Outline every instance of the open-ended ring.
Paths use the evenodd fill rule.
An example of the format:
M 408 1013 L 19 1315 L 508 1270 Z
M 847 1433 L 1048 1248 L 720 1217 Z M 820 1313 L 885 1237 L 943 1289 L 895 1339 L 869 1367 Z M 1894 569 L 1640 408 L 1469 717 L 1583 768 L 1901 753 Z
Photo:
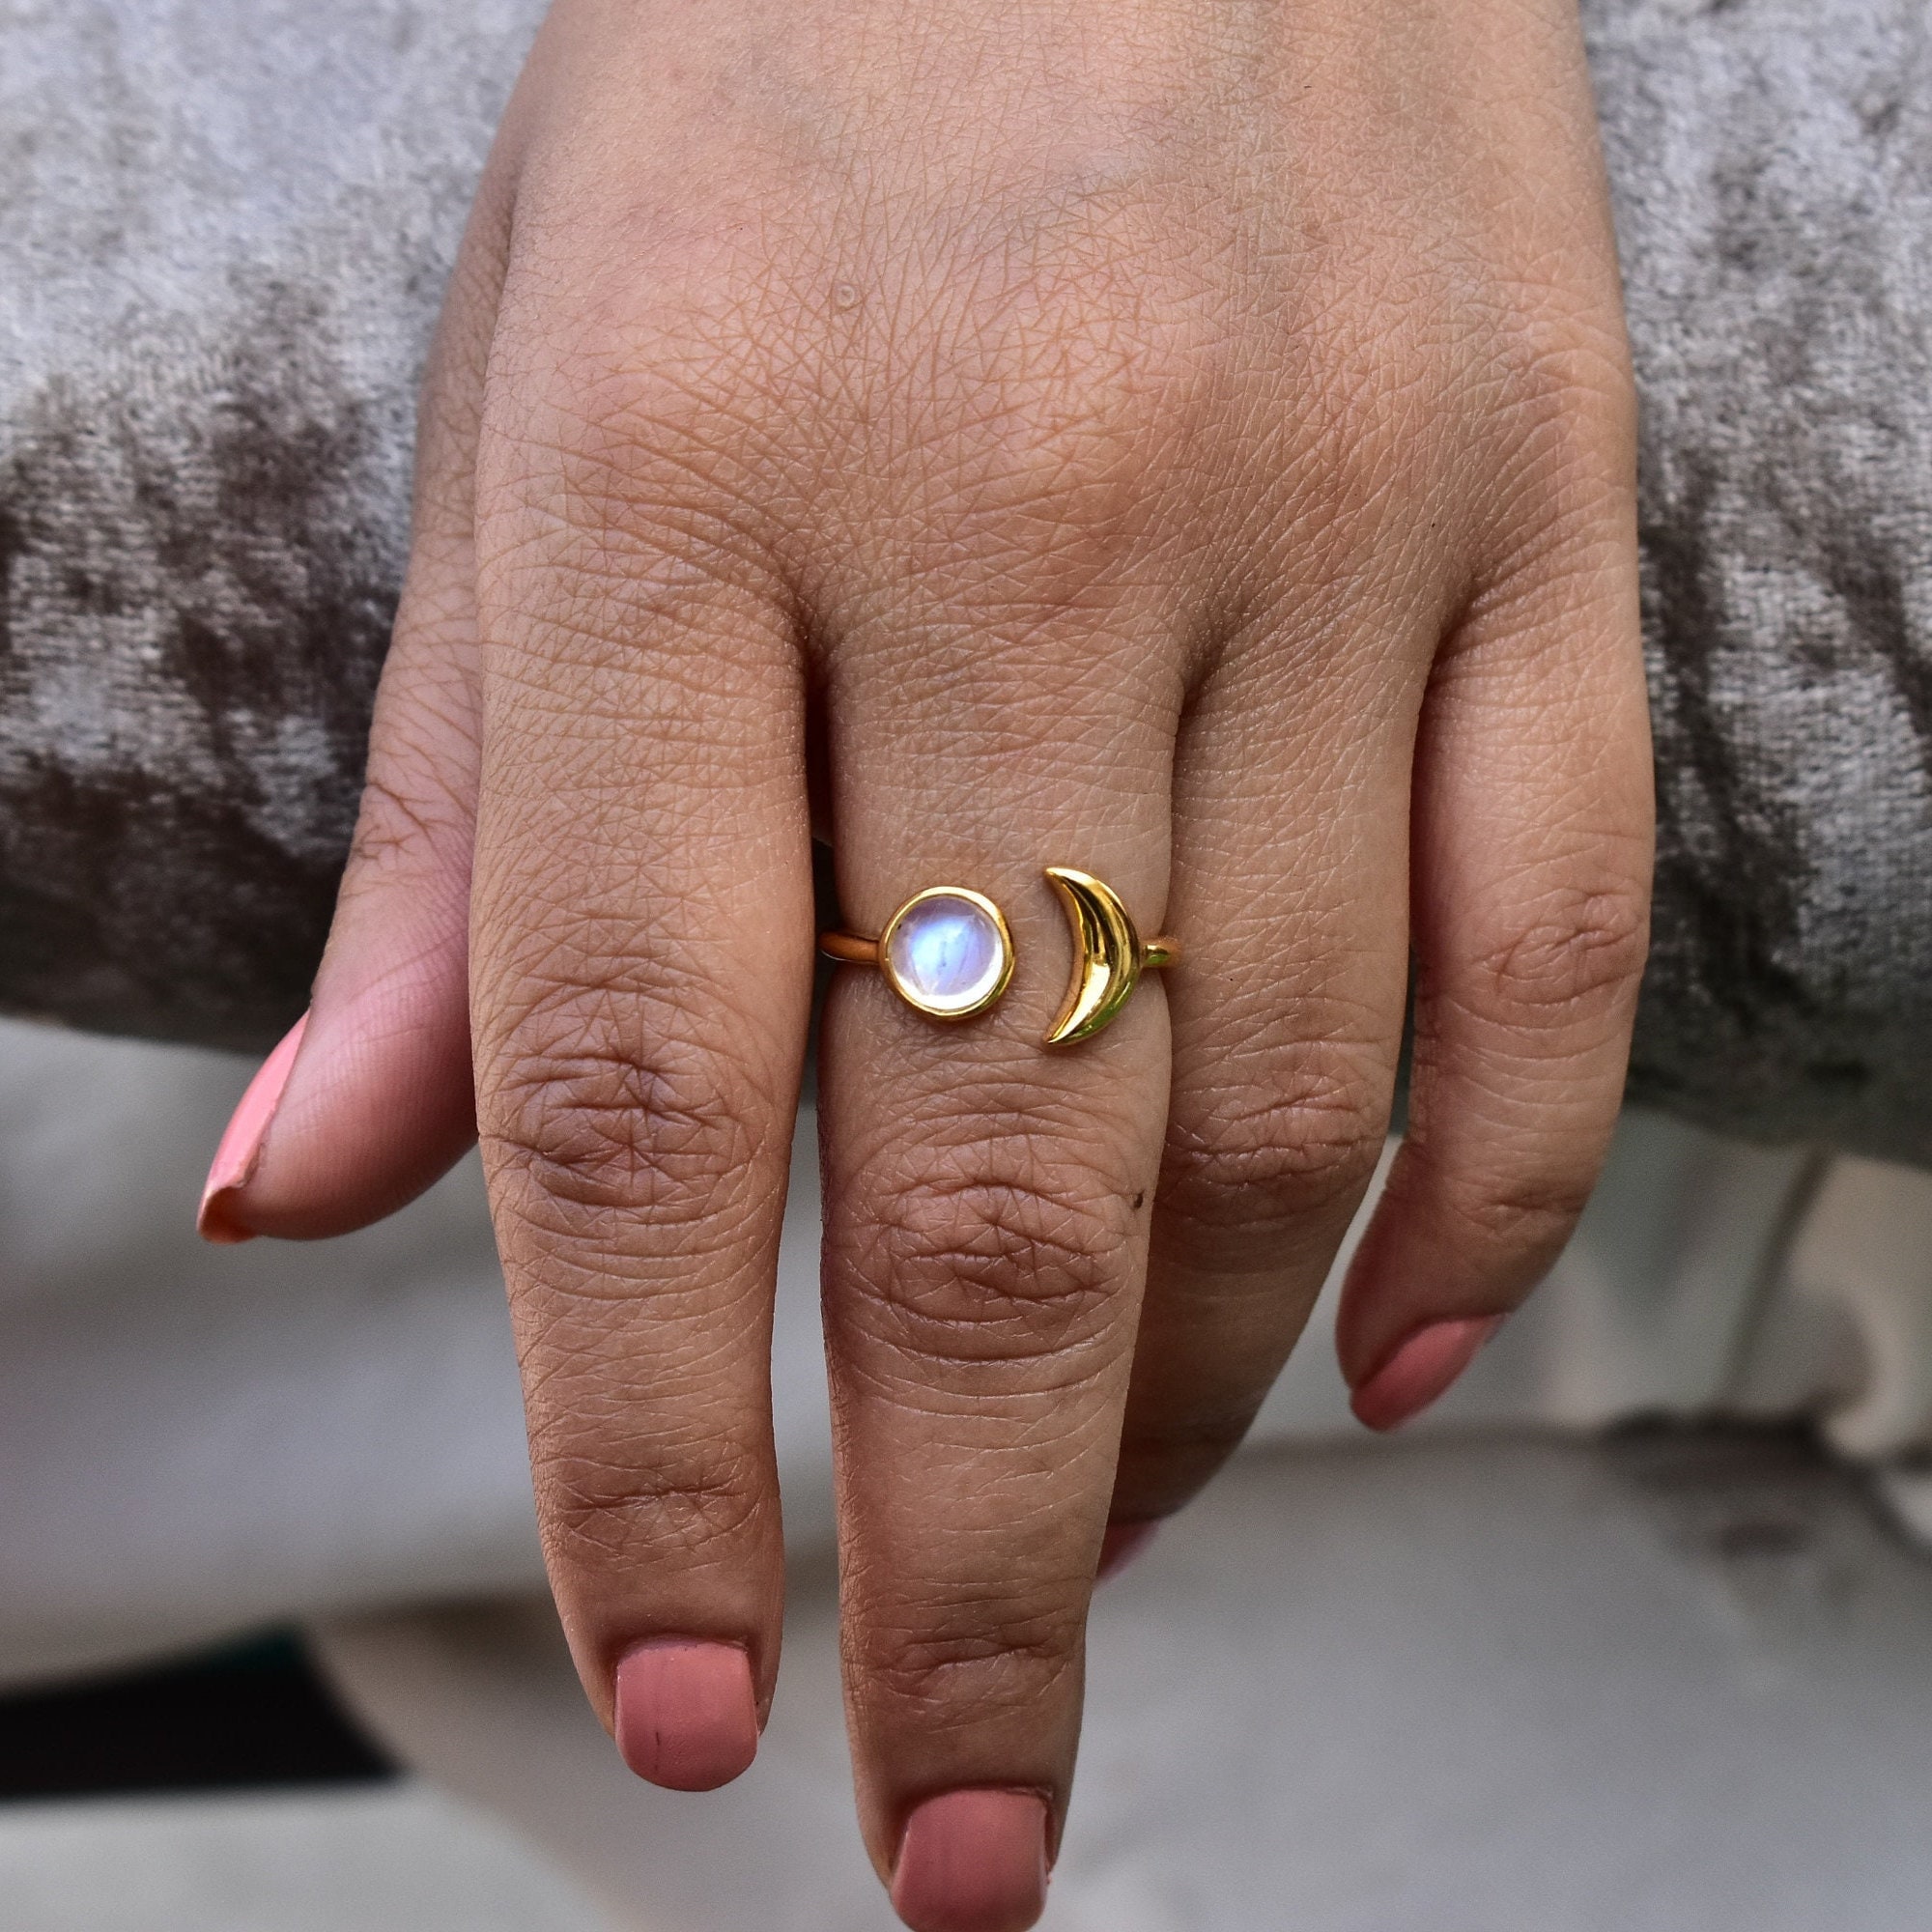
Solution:
M 939 1020 L 962 1020 L 987 1010 L 1006 990 L 1013 971 L 1013 945 L 1006 920 L 994 901 L 969 889 L 940 885 L 918 893 L 898 908 L 876 940 L 837 930 L 820 934 L 820 952 L 840 962 L 877 967 L 898 997 L 922 1013 Z M 1107 1026 L 1131 997 L 1142 972 L 1174 965 L 1181 955 L 1179 942 L 1165 935 L 1143 942 L 1122 899 L 1099 879 L 1076 869 L 1052 866 L 1044 870 L 1066 912 L 1075 954 L 1065 1000 L 1043 1043 L 1067 1045 L 1094 1037 Z

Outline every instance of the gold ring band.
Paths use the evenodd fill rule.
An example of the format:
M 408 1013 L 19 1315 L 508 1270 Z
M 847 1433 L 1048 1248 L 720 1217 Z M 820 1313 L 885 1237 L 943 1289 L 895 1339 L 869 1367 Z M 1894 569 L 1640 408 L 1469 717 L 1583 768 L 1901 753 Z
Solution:
M 820 952 L 840 963 L 877 967 L 902 1000 L 928 1017 L 954 1022 L 987 1010 L 1008 988 L 1013 966 L 1012 940 L 1004 916 L 989 898 L 964 888 L 943 886 L 924 889 L 901 905 L 877 939 L 837 930 L 819 935 Z M 1054 867 L 1044 871 L 1066 912 L 1075 953 L 1065 1000 L 1043 1043 L 1060 1046 L 1092 1037 L 1109 1025 L 1131 996 L 1143 972 L 1177 965 L 1181 955 L 1180 942 L 1167 934 L 1144 941 L 1121 897 L 1096 877 L 1074 868 Z

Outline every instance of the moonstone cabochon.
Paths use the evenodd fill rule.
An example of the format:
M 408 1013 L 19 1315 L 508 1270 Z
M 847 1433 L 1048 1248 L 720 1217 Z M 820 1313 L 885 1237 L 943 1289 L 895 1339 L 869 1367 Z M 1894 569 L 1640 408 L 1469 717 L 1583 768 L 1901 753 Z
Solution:
M 896 912 L 880 939 L 880 964 L 889 984 L 914 1009 L 933 1018 L 962 1019 L 983 1011 L 998 1000 L 1011 978 L 1013 958 L 1010 935 L 999 909 L 986 897 L 962 888 L 937 887 L 917 894 Z

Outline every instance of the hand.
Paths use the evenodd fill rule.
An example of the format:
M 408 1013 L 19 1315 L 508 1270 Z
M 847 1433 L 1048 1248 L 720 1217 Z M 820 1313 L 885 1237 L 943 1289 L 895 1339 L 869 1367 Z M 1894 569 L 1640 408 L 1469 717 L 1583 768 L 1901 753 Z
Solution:
M 822 800 L 847 925 L 872 933 L 920 887 L 970 885 L 1006 908 L 1019 964 L 1002 1004 L 959 1027 L 920 1019 L 871 972 L 841 970 L 823 1019 L 826 1312 L 839 1459 L 848 1688 L 862 1815 L 872 1856 L 922 1932 L 1030 1923 L 1074 1759 L 1085 1610 L 1104 1532 L 1175 1511 L 1237 1443 L 1296 1335 L 1382 1145 L 1413 958 L 1415 1029 L 1407 1136 L 1348 1289 L 1340 1350 L 1365 1419 L 1389 1424 L 1433 1396 L 1551 1261 L 1587 1195 L 1616 1110 L 1645 932 L 1651 798 L 1635 595 L 1632 396 L 1587 81 L 1567 0 L 923 0 L 558 2 L 505 121 L 451 294 L 424 408 L 416 549 L 376 724 L 363 821 L 307 1031 L 271 1131 L 210 1205 L 214 1233 L 330 1234 L 393 1209 L 461 1151 L 479 1125 L 523 1356 L 540 1513 L 557 1599 L 590 1696 L 645 1775 L 696 1787 L 743 1768 L 777 1669 L 781 1557 L 767 1391 L 770 1293 L 813 972 L 809 794 Z M 1188 950 L 1093 1041 L 1043 1048 L 1068 958 L 1043 866 L 1090 869 Z

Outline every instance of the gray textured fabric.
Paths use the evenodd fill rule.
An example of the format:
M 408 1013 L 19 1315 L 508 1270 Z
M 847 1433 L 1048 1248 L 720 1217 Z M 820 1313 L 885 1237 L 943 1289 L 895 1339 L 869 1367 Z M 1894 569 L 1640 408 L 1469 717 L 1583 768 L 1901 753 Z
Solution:
M 1643 419 L 1641 539 L 1662 822 L 1655 939 L 1633 1072 L 1633 1095 L 1755 1136 L 1816 1138 L 1925 1164 L 1932 1153 L 1932 9 L 1912 0 L 1593 0 L 1593 56 L 1616 199 Z
M 539 12 L 537 0 L 0 0 L 0 1005 L 108 1030 L 258 1046 L 299 1009 L 353 814 L 366 714 L 406 548 L 410 406 L 438 297 L 490 129 Z M 1637 1095 L 1741 1133 L 1822 1139 L 1932 1162 L 1932 992 L 1922 972 L 1932 926 L 1932 325 L 1925 245 L 1932 183 L 1932 63 L 1924 0 L 1587 0 L 1645 409 L 1644 547 L 1662 823 L 1657 938 L 1633 1078 Z
M 245 1047 L 271 1040 L 302 1006 L 354 816 L 370 704 L 406 553 L 413 389 L 474 177 L 541 7 L 517 0 L 0 0 L 0 1003 L 92 1027 Z

